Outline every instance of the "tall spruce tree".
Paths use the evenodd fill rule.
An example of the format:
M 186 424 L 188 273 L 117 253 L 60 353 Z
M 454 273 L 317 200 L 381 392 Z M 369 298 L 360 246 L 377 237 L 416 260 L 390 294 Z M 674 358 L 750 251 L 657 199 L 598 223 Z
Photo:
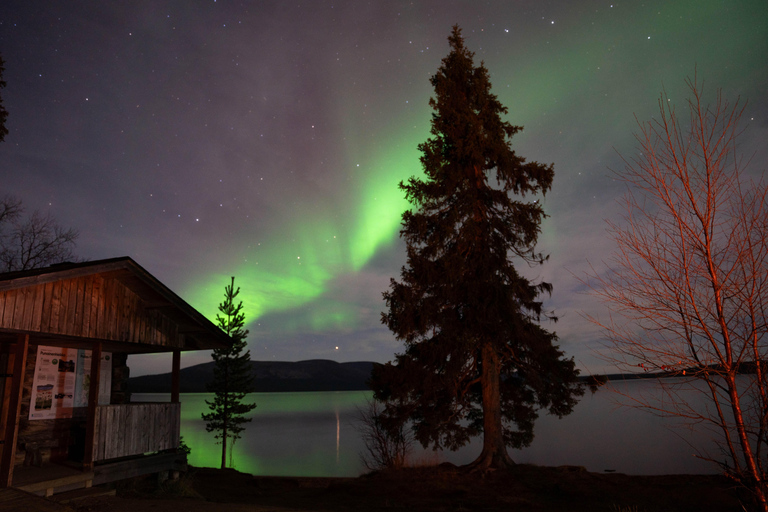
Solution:
M 232 277 L 231 284 L 225 287 L 225 300 L 218 305 L 221 314 L 217 314 L 217 325 L 232 338 L 231 347 L 213 350 L 212 357 L 215 363 L 212 381 L 207 386 L 208 391 L 215 393 L 213 401 L 205 401 L 212 413 L 202 414 L 208 432 L 216 432 L 215 437 L 222 444 L 221 463 L 222 470 L 226 467 L 228 440 L 231 447 L 244 429 L 244 424 L 252 420 L 244 416 L 257 406 L 253 403 L 242 403 L 247 394 L 254 391 L 251 369 L 250 351 L 246 349 L 245 339 L 249 330 L 243 330 L 245 316 L 242 312 L 242 302 L 234 303 L 241 288 L 234 289 L 234 277 Z
M 483 450 L 470 469 L 500 468 L 513 464 L 506 448 L 528 446 L 533 438 L 533 427 L 539 408 L 562 417 L 570 412 L 583 391 L 577 380 L 578 372 L 555 344 L 557 337 L 537 323 L 547 317 L 539 297 L 542 292 L 551 292 L 551 283 L 534 283 L 520 275 L 510 259 L 529 264 L 541 264 L 548 258 L 534 251 L 544 213 L 538 198 L 551 188 L 554 167 L 526 161 L 513 152 L 509 139 L 522 129 L 500 119 L 508 111 L 492 93 L 487 68 L 473 65 L 473 53 L 465 48 L 460 28 L 455 25 L 449 39 L 451 51 L 431 80 L 434 90 L 431 138 L 419 146 L 425 178 L 412 177 L 400 186 L 413 208 L 403 213 L 401 236 L 407 243 L 407 265 L 401 269 L 401 282 L 392 279 L 390 289 L 383 294 L 388 308 L 381 319 L 405 345 L 404 353 L 396 355 L 396 363 L 376 366 L 371 382 L 376 398 L 386 404 L 382 419 L 393 431 L 409 421 L 420 444 L 454 450 L 483 433 Z

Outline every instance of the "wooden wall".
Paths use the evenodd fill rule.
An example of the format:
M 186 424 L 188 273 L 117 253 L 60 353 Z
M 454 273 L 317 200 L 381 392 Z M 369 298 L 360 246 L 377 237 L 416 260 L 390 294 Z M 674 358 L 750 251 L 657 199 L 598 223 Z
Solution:
M 0 327 L 10 329 L 154 345 L 177 348 L 183 347 L 183 336 L 179 334 L 177 325 L 157 309 L 147 308 L 136 294 L 117 279 L 96 274 L 87 276 L 28 286 L 23 288 L 0 291 Z
M 98 461 L 153 452 L 175 449 L 179 447 L 179 436 L 181 403 L 145 403 L 99 406 L 97 410 L 94 443 L 94 460 Z

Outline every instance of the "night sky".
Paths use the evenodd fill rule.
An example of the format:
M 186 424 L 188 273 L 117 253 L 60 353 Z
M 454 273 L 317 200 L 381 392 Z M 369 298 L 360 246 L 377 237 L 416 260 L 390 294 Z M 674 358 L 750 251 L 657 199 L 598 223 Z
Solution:
M 398 237 L 400 215 L 407 205 L 397 183 L 421 172 L 416 146 L 429 137 L 431 78 L 448 52 L 447 38 L 454 23 L 462 27 L 467 46 L 489 69 L 494 92 L 509 109 L 507 120 L 526 129 L 512 140 L 514 150 L 526 159 L 555 164 L 554 187 L 544 200 L 547 218 L 538 248 L 552 256 L 547 264 L 525 272 L 555 285 L 547 306 L 561 317 L 554 329 L 565 352 L 588 372 L 609 371 L 594 353 L 600 333 L 581 316 L 602 311 L 576 278 L 591 264 L 599 267 L 611 252 L 603 220 L 615 217 L 624 187 L 610 172 L 624 167 L 616 152 L 631 157 L 635 152 L 636 117 L 648 121 L 657 111 L 662 88 L 684 115 L 685 78 L 696 72 L 711 100 L 719 87 L 727 99 L 748 99 L 741 150 L 753 160 L 748 172 L 762 174 L 768 160 L 768 6 L 765 1 L 449 1 L 150 1 L 110 2 L 4 0 L 0 6 L 0 51 L 5 61 L 3 102 L 8 114 L 6 141 L 0 144 L 0 193 L 20 197 L 28 209 L 52 213 L 62 224 L 80 230 L 77 253 L 90 260 L 128 255 L 211 319 L 232 274 L 242 289 L 252 359 L 298 360 L 316 359 L 389 361 L 403 347 L 381 323 L 382 293 L 405 262 L 404 246 Z M 155 356 L 132 359 L 132 374 L 171 370 L 168 360 Z M 183 366 L 211 360 L 204 353 L 184 355 Z

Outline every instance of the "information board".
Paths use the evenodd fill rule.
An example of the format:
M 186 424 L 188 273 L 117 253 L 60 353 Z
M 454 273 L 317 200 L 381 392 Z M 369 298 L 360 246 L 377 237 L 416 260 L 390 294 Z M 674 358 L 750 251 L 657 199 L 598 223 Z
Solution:
M 31 396 L 29 419 L 34 420 L 62 418 L 84 415 L 87 407 L 90 382 L 91 350 L 43 346 L 38 346 Z M 111 389 L 111 353 L 102 353 L 98 401 L 99 405 L 109 404 Z

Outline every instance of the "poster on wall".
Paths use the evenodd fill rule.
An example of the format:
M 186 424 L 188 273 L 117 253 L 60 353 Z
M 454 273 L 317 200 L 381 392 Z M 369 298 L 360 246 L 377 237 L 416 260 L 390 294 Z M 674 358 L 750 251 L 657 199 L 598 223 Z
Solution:
M 29 420 L 69 418 L 78 413 L 85 413 L 83 408 L 87 407 L 90 382 L 91 350 L 43 346 L 38 346 L 31 397 Z M 102 353 L 98 403 L 102 405 L 109 403 L 111 388 L 111 353 Z

